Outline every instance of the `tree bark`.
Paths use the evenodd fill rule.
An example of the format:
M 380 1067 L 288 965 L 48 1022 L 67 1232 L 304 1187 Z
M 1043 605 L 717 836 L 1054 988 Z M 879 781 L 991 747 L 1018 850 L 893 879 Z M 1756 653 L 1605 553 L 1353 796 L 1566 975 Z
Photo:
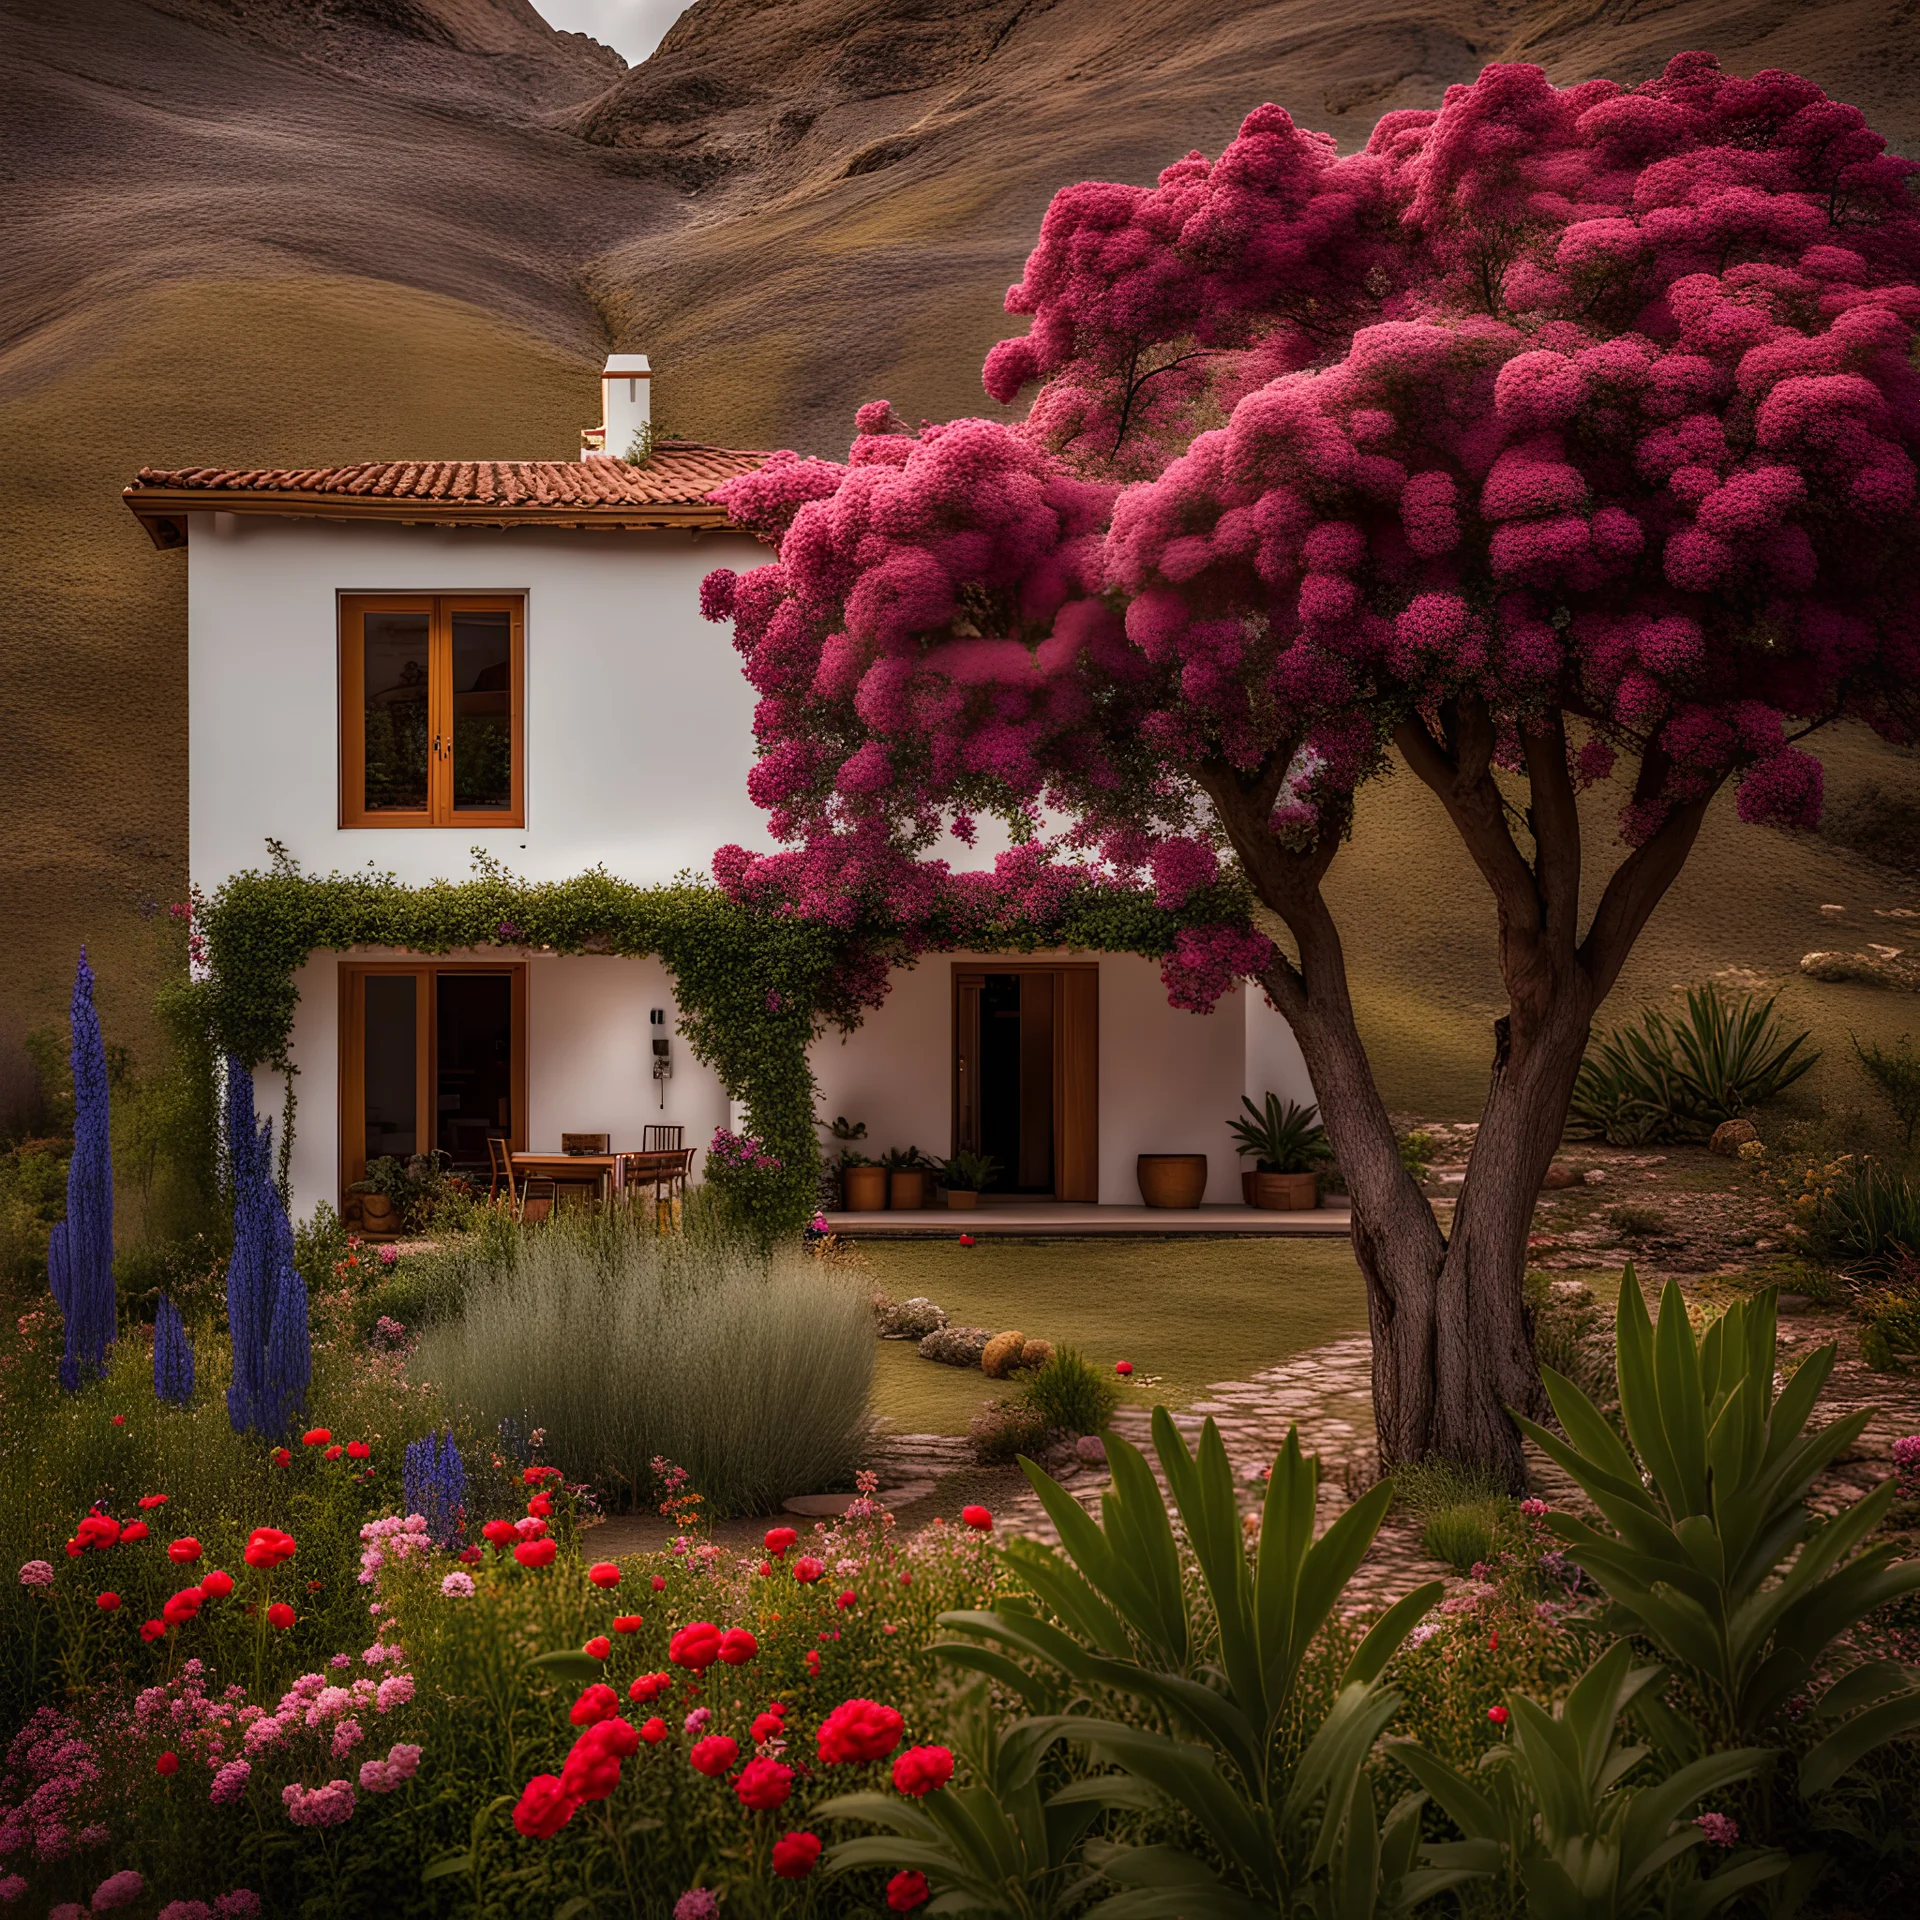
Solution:
M 1341 942 L 1320 888 L 1348 822 L 1325 821 L 1317 844 L 1302 853 L 1279 843 L 1268 822 L 1285 755 L 1251 781 L 1216 767 L 1198 775 L 1258 897 L 1294 938 L 1298 962 L 1279 952 L 1261 982 L 1298 1039 L 1353 1209 L 1352 1245 L 1367 1285 L 1376 1430 L 1383 1469 L 1438 1455 L 1489 1475 L 1509 1492 L 1525 1491 L 1525 1466 L 1513 1410 L 1538 1417 L 1545 1405 L 1524 1296 L 1527 1240 L 1540 1187 L 1559 1140 L 1594 1016 L 1649 915 L 1686 861 L 1710 795 L 1681 807 L 1611 875 L 1584 940 L 1579 931 L 1581 828 L 1558 715 L 1526 737 L 1531 855 L 1513 839 L 1508 804 L 1493 775 L 1494 728 L 1484 709 L 1445 710 L 1438 737 L 1416 718 L 1395 735 L 1406 763 L 1436 794 L 1487 883 L 1497 910 L 1499 960 L 1510 1006 L 1495 1024 L 1490 1086 L 1449 1233 L 1442 1235 L 1432 1208 L 1404 1166 L 1355 1021 Z M 1642 764 L 1641 790 L 1660 792 L 1667 770 L 1657 762 Z

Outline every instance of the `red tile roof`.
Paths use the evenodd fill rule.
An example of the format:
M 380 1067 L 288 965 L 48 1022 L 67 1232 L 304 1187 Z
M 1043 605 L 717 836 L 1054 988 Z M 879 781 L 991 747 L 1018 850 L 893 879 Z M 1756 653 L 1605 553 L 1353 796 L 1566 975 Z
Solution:
M 187 513 L 198 510 L 441 524 L 588 526 L 615 529 L 724 526 L 727 516 L 706 497 L 721 483 L 760 466 L 765 453 L 675 442 L 659 447 L 643 466 L 607 458 L 566 461 L 394 461 L 310 469 L 144 468 L 122 495 L 159 547 L 185 545 Z

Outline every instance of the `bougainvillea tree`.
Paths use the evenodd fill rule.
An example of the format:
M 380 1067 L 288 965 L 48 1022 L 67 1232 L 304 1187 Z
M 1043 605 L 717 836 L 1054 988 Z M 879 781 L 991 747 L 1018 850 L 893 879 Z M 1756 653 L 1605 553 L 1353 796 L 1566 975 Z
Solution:
M 1509 1408 L 1540 1404 L 1522 1285 L 1526 1232 L 1594 1015 L 1724 787 L 1755 826 L 1814 823 L 1822 776 L 1804 735 L 1842 716 L 1912 741 L 1920 672 L 1915 485 L 1920 239 L 1910 176 L 1854 110 L 1782 72 L 1741 80 L 1690 54 L 1649 84 L 1555 87 L 1533 66 L 1493 66 L 1434 110 L 1389 113 L 1355 155 L 1262 106 L 1216 161 L 1192 153 L 1148 187 L 1083 183 L 1057 195 L 1008 308 L 1032 323 L 988 356 L 985 385 L 1003 403 L 1038 383 L 1026 420 L 900 427 L 883 402 L 862 409 L 847 463 L 783 456 L 722 492 L 734 518 L 780 543 L 777 564 L 708 580 L 708 612 L 729 617 L 760 700 L 754 793 L 793 852 L 719 858 L 722 883 L 851 925 L 885 907 L 926 924 L 945 871 L 922 855 L 978 814 L 1066 826 L 1046 852 L 1153 882 L 1163 906 L 1216 883 L 1226 857 L 1253 893 L 1252 922 L 1188 929 L 1165 964 L 1174 1002 L 1203 1007 L 1242 975 L 1256 980 L 1298 1035 L 1353 1201 L 1355 1250 L 1369 1282 L 1378 1429 L 1388 1463 L 1435 1452 L 1521 1474 Z M 1403 1170 L 1356 1024 L 1325 878 L 1354 824 L 1356 790 L 1397 762 L 1432 789 L 1486 884 L 1508 1004 L 1493 1033 L 1491 1088 L 1449 1234 Z M 1582 876 L 1582 794 L 1608 780 L 1620 849 L 1604 875 Z M 1037 850 L 1010 862 L 1029 889 Z

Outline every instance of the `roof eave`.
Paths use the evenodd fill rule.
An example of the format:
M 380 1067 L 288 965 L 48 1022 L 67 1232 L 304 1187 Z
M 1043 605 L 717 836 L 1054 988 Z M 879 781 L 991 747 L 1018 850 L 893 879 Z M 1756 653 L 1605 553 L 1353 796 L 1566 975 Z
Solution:
M 205 488 L 161 488 L 136 485 L 123 490 L 122 498 L 147 531 L 155 547 L 164 551 L 187 545 L 189 513 L 213 511 L 282 517 L 369 521 L 421 525 L 504 527 L 526 525 L 612 531 L 718 530 L 731 525 L 724 509 L 707 502 L 644 505 L 462 501 Z

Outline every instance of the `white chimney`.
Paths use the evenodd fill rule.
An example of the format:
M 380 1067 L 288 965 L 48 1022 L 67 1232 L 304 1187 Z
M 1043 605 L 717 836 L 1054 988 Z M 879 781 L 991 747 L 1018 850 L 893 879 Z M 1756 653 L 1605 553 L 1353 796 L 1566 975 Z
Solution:
M 582 459 L 598 456 L 625 458 L 638 436 L 645 448 L 651 420 L 649 360 L 644 354 L 617 354 L 608 356 L 602 374 L 603 415 L 601 427 L 582 431 Z

